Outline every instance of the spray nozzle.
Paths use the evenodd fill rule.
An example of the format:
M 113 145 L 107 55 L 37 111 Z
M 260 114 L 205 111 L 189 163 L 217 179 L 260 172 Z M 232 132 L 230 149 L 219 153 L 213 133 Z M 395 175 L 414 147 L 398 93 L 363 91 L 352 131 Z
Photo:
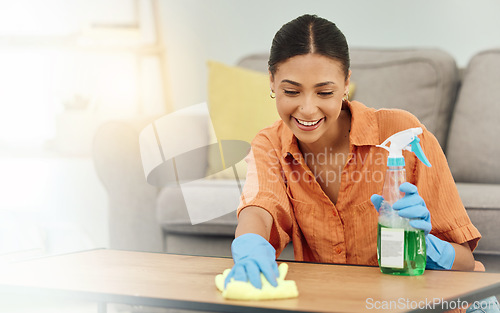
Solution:
M 420 140 L 417 136 L 423 132 L 421 127 L 418 127 L 405 130 L 394 134 L 385 140 L 382 144 L 376 146 L 389 151 L 388 166 L 404 166 L 405 162 L 402 153 L 403 150 L 407 150 L 413 152 L 421 162 L 423 162 L 426 166 L 431 167 L 430 163 L 426 157 L 422 149 L 420 144 Z

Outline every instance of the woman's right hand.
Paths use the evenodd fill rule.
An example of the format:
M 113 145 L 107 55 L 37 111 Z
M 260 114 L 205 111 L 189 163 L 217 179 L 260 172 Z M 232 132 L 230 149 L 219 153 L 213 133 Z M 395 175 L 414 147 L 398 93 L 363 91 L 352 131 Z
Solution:
M 267 240 L 261 236 L 253 233 L 246 233 L 236 238 L 232 243 L 231 247 L 234 264 L 232 269 L 226 278 L 225 283 L 225 288 L 232 279 L 245 282 L 249 281 L 254 287 L 262 289 L 261 272 L 273 287 L 278 285 L 276 279 L 279 275 L 278 266 L 276 262 L 276 252 L 272 245 Z

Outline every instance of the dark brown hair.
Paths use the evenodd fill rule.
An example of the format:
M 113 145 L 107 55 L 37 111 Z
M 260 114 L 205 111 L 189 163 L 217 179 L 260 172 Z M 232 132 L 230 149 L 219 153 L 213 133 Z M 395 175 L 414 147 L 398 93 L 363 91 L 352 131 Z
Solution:
M 294 56 L 313 53 L 329 57 L 337 60 L 341 62 L 346 79 L 347 78 L 350 65 L 350 61 L 348 45 L 345 37 L 335 24 L 323 18 L 313 15 L 303 15 L 293 20 L 282 26 L 273 39 L 268 64 L 270 72 L 274 75 L 279 64 Z

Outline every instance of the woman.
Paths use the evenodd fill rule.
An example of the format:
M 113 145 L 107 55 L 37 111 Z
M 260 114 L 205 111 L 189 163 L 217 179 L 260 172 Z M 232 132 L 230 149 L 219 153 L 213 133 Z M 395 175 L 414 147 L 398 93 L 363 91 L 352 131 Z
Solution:
M 348 47 L 345 37 L 333 23 L 316 16 L 304 15 L 284 25 L 274 37 L 269 58 L 271 97 L 276 98 L 276 104 L 281 120 L 259 132 L 252 143 L 252 150 L 246 160 L 248 164 L 247 179 L 238 210 L 238 224 L 232 250 L 235 264 L 226 281 L 232 279 L 250 281 L 255 287 L 261 288 L 260 273 L 264 275 L 271 284 L 275 285 L 278 272 L 275 258 L 291 240 L 296 260 L 317 262 L 377 265 L 376 245 L 378 209 L 382 200 L 381 194 L 387 158 L 386 152 L 375 146 L 396 132 L 413 127 L 422 127 L 421 145 L 433 167 L 428 168 L 420 163 L 412 153 L 405 154 L 408 182 L 399 187 L 406 195 L 394 205 L 400 215 L 412 219 L 412 227 L 425 230 L 427 247 L 427 268 L 436 269 L 473 270 L 475 263 L 472 252 L 481 236 L 470 220 L 461 202 L 444 155 L 435 137 L 410 113 L 400 110 L 373 110 L 358 102 L 347 100 L 350 76 Z

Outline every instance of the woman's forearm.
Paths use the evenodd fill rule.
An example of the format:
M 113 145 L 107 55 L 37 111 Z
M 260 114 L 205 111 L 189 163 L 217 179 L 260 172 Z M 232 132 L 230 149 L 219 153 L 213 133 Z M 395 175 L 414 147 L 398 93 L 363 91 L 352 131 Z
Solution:
M 451 270 L 468 271 L 474 271 L 475 261 L 473 255 L 471 251 L 468 243 L 459 244 L 451 243 L 451 244 L 455 250 L 455 259 Z
M 271 228 L 273 223 L 273 219 L 269 212 L 259 207 L 253 206 L 244 208 L 239 214 L 239 218 L 238 223 L 236 230 L 235 237 L 238 237 L 244 234 L 248 233 L 252 233 L 257 234 L 263 237 L 268 241 L 270 237 Z

